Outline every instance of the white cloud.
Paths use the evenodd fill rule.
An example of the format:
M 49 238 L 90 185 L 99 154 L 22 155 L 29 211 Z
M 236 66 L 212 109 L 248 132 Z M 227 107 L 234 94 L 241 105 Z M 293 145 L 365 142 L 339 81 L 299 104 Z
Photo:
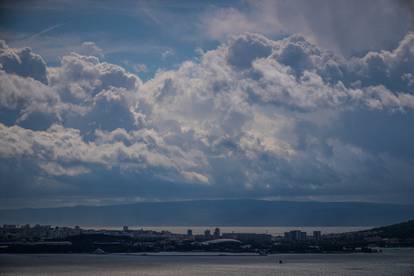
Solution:
M 41 56 L 33 53 L 30 48 L 20 48 L 22 49 L 9 48 L 4 41 L 0 41 L 0 59 L 1 69 L 8 73 L 15 74 L 24 77 L 30 77 L 43 83 L 47 83 L 47 79 L 46 64 Z
M 137 64 L 132 66 L 134 67 L 133 68 L 136 73 L 146 72 L 148 69 L 146 64 Z
M 48 68 L 49 84 L 0 71 L 0 113 L 9 115 L 0 118 L 0 158 L 9 162 L 26 162 L 31 174 L 31 179 L 41 177 L 55 181 L 70 178 L 69 183 L 80 181 L 86 176 L 93 180 L 98 175 L 113 176 L 134 184 L 136 179 L 148 190 L 155 179 L 172 185 L 200 184 L 217 195 L 230 196 L 229 190 L 236 191 L 242 196 L 247 194 L 298 195 L 334 193 L 346 184 L 357 194 L 359 185 L 364 185 L 364 191 L 374 191 L 377 186 L 386 187 L 390 178 L 395 179 L 395 185 L 406 185 L 406 178 L 400 176 L 402 169 L 408 176 L 414 164 L 413 157 L 400 158 L 392 145 L 379 151 L 364 144 L 371 137 L 362 137 L 362 141 L 354 141 L 339 128 L 354 114 L 380 114 L 391 121 L 396 120 L 405 127 L 413 116 L 414 96 L 408 81 L 413 65 L 408 60 L 413 58 L 412 34 L 408 34 L 394 51 L 369 52 L 364 57 L 345 60 L 308 42 L 303 36 L 297 35 L 278 40 L 272 40 L 262 35 L 247 33 L 230 39 L 214 50 L 202 53 L 199 60 L 184 62 L 177 70 L 161 71 L 144 83 L 135 75 L 116 65 L 102 62 L 96 57 L 73 53 L 63 57 L 60 66 Z M 22 124 L 37 112 L 53 115 L 50 120 L 40 128 Z M 402 163 L 398 166 L 389 166 L 393 157 Z M 378 78 L 382 71 L 390 72 L 390 77 Z M 372 60 L 380 61 L 381 67 L 373 68 Z M 366 119 L 368 124 L 375 122 L 375 117 Z M 170 193 L 179 197 L 179 189 Z M 34 115 L 32 122 L 40 119 Z M 9 111 L 17 113 L 13 118 Z
M 85 91 L 84 96 L 87 97 L 93 96 L 103 89 L 107 89 L 111 86 L 133 90 L 138 88 L 141 84 L 139 77 L 128 72 L 120 66 L 99 61 L 98 57 L 88 56 L 84 56 L 74 53 L 62 57 L 61 67 L 49 69 L 51 85 L 59 87 L 63 90 L 68 90 L 69 94 L 74 94 L 70 86 L 76 84 L 81 89 Z M 77 91 L 75 94 L 79 94 Z
M 194 182 L 204 184 L 208 184 L 209 182 L 209 181 L 208 177 L 199 173 L 195 172 L 189 172 L 185 171 L 181 173 L 184 177 L 184 178 L 190 182 Z
M 412 12 L 406 1 L 379 0 L 374 2 L 353 0 L 346 1 L 336 0 L 327 1 L 319 0 L 314 1 L 298 0 L 285 1 L 281 0 L 267 0 L 263 1 L 246 1 L 243 8 L 218 8 L 208 10 L 201 19 L 201 29 L 208 38 L 217 39 L 221 41 L 231 35 L 238 35 L 248 32 L 256 32 L 271 36 L 276 36 L 299 33 L 303 34 L 317 44 L 348 56 L 369 50 L 380 50 L 393 47 L 412 27 Z
M 80 54 L 88 56 L 95 56 L 101 59 L 104 57 L 104 53 L 102 49 L 97 46 L 94 42 L 88 41 L 86 41 L 82 43 L 80 48 L 77 52 Z
M 38 166 L 49 175 L 54 176 L 75 176 L 83 174 L 90 173 L 90 169 L 80 166 L 72 166 L 74 167 L 67 166 L 63 167 L 57 163 L 42 163 Z
M 179 148 L 165 144 L 163 140 L 157 133 L 146 130 L 133 132 L 127 135 L 126 143 L 115 141 L 106 137 L 116 137 L 116 134 L 105 132 L 98 132 L 99 138 L 96 142 L 88 142 L 84 141 L 79 131 L 75 129 L 65 128 L 55 124 L 45 131 L 33 131 L 16 126 L 8 127 L 0 123 L 0 154 L 2 158 L 32 159 L 39 163 L 39 167 L 48 174 L 57 176 L 64 175 L 74 176 L 91 172 L 88 166 L 93 165 L 103 166 L 109 170 L 114 167 L 134 173 L 156 170 L 159 174 L 152 177 L 161 177 L 172 176 L 179 180 L 182 170 L 190 169 L 194 164 L 191 158 L 192 152 L 184 153 Z M 201 175 L 194 180 L 205 182 Z M 186 180 L 188 175 L 184 174 Z M 115 130 L 118 134 L 120 130 Z M 200 160 L 195 162 L 199 164 Z
M 167 58 L 172 56 L 175 55 L 175 51 L 172 49 L 168 49 L 164 51 L 161 54 L 162 59 L 167 59 Z
M 414 44 L 414 33 L 408 33 L 400 42 L 397 48 L 391 51 L 371 52 L 367 53 L 364 57 L 360 59 L 354 58 L 350 64 L 348 70 L 350 75 L 354 74 L 353 79 L 354 82 L 360 81 L 364 86 L 373 85 L 383 85 L 392 90 L 402 92 L 407 92 L 414 93 L 414 88 L 410 86 L 410 82 L 404 81 L 404 78 L 414 71 Z
M 46 85 L 31 78 L 23 78 L 16 75 L 8 74 L 0 70 L 0 111 L 4 117 L 2 121 L 11 124 L 21 124 L 31 128 L 38 128 L 43 129 L 48 127 L 51 123 L 60 119 L 59 108 L 60 98 L 53 89 Z

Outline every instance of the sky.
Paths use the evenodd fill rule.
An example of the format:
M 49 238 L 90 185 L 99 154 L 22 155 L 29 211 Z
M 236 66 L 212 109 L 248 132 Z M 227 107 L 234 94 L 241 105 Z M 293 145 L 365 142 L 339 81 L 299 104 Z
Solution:
M 8 208 L 114 204 L 134 202 L 229 198 L 252 198 L 276 200 L 352 201 L 414 203 L 414 1 L 368 0 L 219 1 L 52 1 L 1 1 L 0 7 L 0 208 Z

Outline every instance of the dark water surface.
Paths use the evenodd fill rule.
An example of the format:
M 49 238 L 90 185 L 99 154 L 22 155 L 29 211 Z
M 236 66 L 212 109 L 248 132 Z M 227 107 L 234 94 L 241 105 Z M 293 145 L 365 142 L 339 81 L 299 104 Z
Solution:
M 196 275 L 211 276 L 238 275 L 242 276 L 249 275 L 347 275 L 405 275 L 410 276 L 414 275 L 414 249 L 387 249 L 382 253 L 372 254 L 286 254 L 263 256 L 148 256 L 121 254 L 100 255 L 84 254 L 37 254 L 32 255 L 22 254 L 8 254 L 0 255 L 0 275 L 116 275 L 143 275 L 147 276 L 162 275 L 180 275 L 185 276 Z M 279 259 L 283 260 L 283 264 L 278 263 Z

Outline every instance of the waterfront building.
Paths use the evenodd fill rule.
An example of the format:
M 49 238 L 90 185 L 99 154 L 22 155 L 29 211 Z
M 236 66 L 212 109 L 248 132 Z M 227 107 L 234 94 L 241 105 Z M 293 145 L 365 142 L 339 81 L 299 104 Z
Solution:
M 317 241 L 321 240 L 321 231 L 313 231 L 313 239 Z
M 220 230 L 219 228 L 215 228 L 214 234 L 214 238 L 217 239 L 219 239 L 221 235 Z
M 245 243 L 264 243 L 271 242 L 272 240 L 272 236 L 268 234 L 248 233 L 223 233 L 221 238 L 228 239 L 235 239 Z
M 305 232 L 298 230 L 291 230 L 293 231 L 285 232 L 285 235 L 284 233 L 285 240 L 292 241 L 302 241 L 306 240 L 306 232 Z

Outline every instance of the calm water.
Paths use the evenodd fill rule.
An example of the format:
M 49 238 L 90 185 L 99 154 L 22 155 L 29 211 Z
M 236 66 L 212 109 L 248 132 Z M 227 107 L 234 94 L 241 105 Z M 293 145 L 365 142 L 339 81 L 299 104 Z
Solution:
M 127 275 L 160 276 L 175 275 L 190 276 L 194 275 L 207 276 L 213 276 L 282 275 L 306 275 L 310 276 L 315 275 L 405 275 L 410 276 L 414 275 L 414 249 L 389 249 L 380 254 L 334 254 L 330 255 L 316 254 L 284 254 L 269 256 L 146 256 L 124 255 L 98 255 L 82 254 L 54 255 L 49 254 L 41 255 L 0 255 L 0 275 L 66 275 L 70 276 L 77 275 Z M 276 263 L 280 259 L 284 260 L 283 264 Z

